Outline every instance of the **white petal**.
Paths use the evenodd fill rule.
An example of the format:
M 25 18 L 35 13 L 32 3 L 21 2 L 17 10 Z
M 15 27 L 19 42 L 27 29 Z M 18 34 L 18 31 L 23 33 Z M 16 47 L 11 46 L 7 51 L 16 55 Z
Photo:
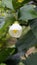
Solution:
M 16 24 L 12 24 L 14 25 L 10 26 L 9 31 L 10 36 L 18 38 L 21 36 L 22 32 L 22 25 L 21 27 L 18 23 Z M 15 32 L 14 34 L 13 30 L 17 30 L 16 34 Z

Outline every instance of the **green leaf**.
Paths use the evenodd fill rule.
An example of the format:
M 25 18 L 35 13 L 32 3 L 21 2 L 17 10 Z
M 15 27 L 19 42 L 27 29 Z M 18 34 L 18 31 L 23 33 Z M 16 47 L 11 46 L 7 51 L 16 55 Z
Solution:
M 13 55 L 14 51 L 13 53 L 14 48 L 4 48 L 6 49 L 2 49 L 0 52 L 0 62 L 2 62 L 6 60 L 10 54 L 11 52 Z
M 15 21 L 15 18 L 13 17 L 9 17 L 7 18 L 6 18 L 5 22 L 1 29 L 0 30 L 0 39 L 3 35 L 3 38 L 6 33 L 7 31 L 8 33 L 8 29 L 11 24 Z M 2 22 L 3 22 L 3 21 L 2 20 Z
M 24 49 L 29 49 L 31 47 L 36 45 L 37 44 L 37 40 L 33 33 L 31 29 L 27 32 L 26 33 L 25 35 L 23 32 L 23 36 L 17 41 L 17 47 L 19 51 L 24 51 Z
M 2 0 L 2 4 L 3 6 L 8 8 L 14 10 L 12 3 L 12 0 Z
M 37 52 L 33 54 L 28 57 L 26 61 L 27 65 L 37 65 Z
M 0 30 L 2 28 L 5 23 L 4 18 L 0 18 Z
M 20 8 L 20 16 L 19 20 L 25 20 L 23 21 L 27 20 L 25 21 L 32 19 L 37 18 L 37 12 L 34 8 L 34 5 L 24 5 L 24 6 Z
M 12 0 L 12 3 L 15 10 L 19 9 L 21 7 L 25 4 L 29 2 L 30 1 L 32 0 L 22 0 L 24 1 L 20 3 L 20 2 L 17 1 L 19 0 Z
M 32 31 L 36 38 L 37 40 L 37 19 L 35 19 L 31 21 L 30 26 Z

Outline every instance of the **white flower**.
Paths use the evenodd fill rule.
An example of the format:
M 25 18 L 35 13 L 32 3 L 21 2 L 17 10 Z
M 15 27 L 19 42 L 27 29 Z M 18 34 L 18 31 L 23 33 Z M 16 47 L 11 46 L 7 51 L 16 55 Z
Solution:
M 20 23 L 16 23 L 19 21 L 15 21 L 15 22 L 11 27 L 10 25 L 9 32 L 10 36 L 12 37 L 19 38 L 21 36 L 22 32 L 22 26 L 18 24 Z

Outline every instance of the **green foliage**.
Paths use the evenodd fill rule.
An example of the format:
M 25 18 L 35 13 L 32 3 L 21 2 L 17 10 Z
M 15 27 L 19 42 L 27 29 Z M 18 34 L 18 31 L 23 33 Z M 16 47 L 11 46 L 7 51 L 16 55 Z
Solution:
M 24 5 L 24 6 L 20 8 L 20 18 L 18 19 L 22 20 L 26 21 L 24 20 L 29 20 L 35 18 L 37 18 L 37 13 L 35 9 L 34 8 L 35 5 Z
M 0 63 L 4 61 L 8 58 L 8 56 L 12 54 L 13 55 L 14 52 L 15 52 L 15 49 L 12 47 L 12 48 L 7 48 L 7 46 L 6 45 L 8 44 L 8 41 L 7 40 L 12 37 L 9 36 L 9 33 L 8 33 L 9 27 L 14 23 L 14 21 L 18 20 L 19 24 L 24 25 L 22 27 L 23 28 L 23 33 L 22 33 L 22 36 L 18 39 L 18 41 L 17 40 L 16 46 L 19 52 L 20 51 L 20 52 L 25 51 L 25 49 L 28 50 L 30 47 L 35 46 L 37 45 L 37 8 L 35 4 L 33 5 L 33 4 L 28 4 L 31 0 L 25 0 L 23 2 L 18 2 L 18 0 L 2 0 L 0 1 L 0 13 L 1 15 L 0 15 Z M 36 64 L 34 64 L 34 62 L 33 61 L 35 61 L 33 58 L 33 57 L 36 59 L 37 56 L 35 57 L 34 54 L 33 57 L 31 56 L 31 57 L 29 57 L 26 59 L 26 62 L 25 62 L 25 59 L 23 63 L 22 60 L 20 59 L 21 60 L 20 63 L 18 65 L 26 65 L 26 63 L 29 65 L 37 65 L 37 63 Z M 1 22 L 1 19 L 2 19 L 2 22 Z M 0 65 L 3 65 L 3 64 L 0 64 Z M 3 15 L 5 13 L 5 15 Z M 4 24 L 3 22 L 5 22 Z M 8 14 L 6 15 L 6 14 Z M 32 19 L 34 19 L 32 20 Z M 3 14 L 2 13 L 3 13 Z M 4 21 L 3 21 L 4 20 Z M 37 62 L 37 61 L 36 61 Z M 25 63 L 24 62 L 25 62 Z M 32 63 L 32 64 L 31 64 Z
M 19 0 L 12 0 L 12 3 L 15 10 L 16 10 L 22 6 L 30 1 L 32 0 L 22 0 L 24 1 L 20 3 L 20 2 L 17 1 Z
M 6 60 L 8 56 L 12 53 L 13 54 L 15 50 L 14 48 L 5 48 L 1 50 L 0 53 L 0 62 L 2 62 Z
M 13 9 L 12 2 L 12 0 L 2 0 L 2 6 L 12 9 Z
M 32 54 L 32 55 L 28 57 L 26 61 L 27 65 L 37 65 L 37 53 L 36 53 Z
M 7 64 L 1 63 L 0 65 L 5 65 Z
M 25 49 L 26 48 L 27 49 L 33 46 L 36 46 L 37 44 L 37 19 L 33 19 L 35 20 L 29 21 L 29 28 L 28 25 L 25 29 L 24 27 L 23 33 L 21 37 L 18 41 L 17 44 L 18 50 L 22 50 L 21 51 Z
M 30 24 L 30 28 L 31 26 L 32 31 L 36 38 L 37 40 L 37 19 L 33 20 Z

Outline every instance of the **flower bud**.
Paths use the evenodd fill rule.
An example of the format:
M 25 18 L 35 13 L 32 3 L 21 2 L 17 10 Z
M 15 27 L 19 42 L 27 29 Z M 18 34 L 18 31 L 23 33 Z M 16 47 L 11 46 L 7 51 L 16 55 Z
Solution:
M 19 3 L 21 3 L 25 0 L 18 0 Z

